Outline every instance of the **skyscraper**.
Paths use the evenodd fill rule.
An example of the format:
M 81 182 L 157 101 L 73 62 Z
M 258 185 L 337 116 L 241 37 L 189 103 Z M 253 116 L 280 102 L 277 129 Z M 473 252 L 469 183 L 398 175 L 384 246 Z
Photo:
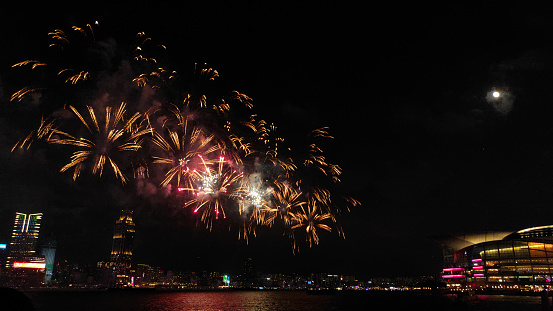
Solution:
M 9 253 L 6 262 L 6 267 L 11 267 L 14 262 L 32 262 L 41 261 L 36 252 L 37 250 L 37 244 L 40 228 L 40 224 L 43 213 L 27 214 L 16 212 L 16 214 L 10 244 L 8 248 Z
M 115 225 L 111 255 L 111 261 L 117 275 L 117 283 L 124 283 L 129 276 L 129 272 L 131 264 L 133 241 L 135 230 L 135 225 L 132 218 L 133 211 L 129 210 L 121 210 L 120 216 Z

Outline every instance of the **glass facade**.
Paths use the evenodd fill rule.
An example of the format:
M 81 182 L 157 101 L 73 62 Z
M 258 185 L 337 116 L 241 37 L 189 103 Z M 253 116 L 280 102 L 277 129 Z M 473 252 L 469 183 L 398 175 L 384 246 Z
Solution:
M 454 258 L 452 267 L 445 267 L 442 272 L 442 276 L 445 282 L 468 287 L 515 288 L 542 286 L 549 285 L 553 277 L 553 226 L 539 227 L 527 229 L 516 232 L 498 241 L 492 241 L 475 244 L 454 252 L 453 257 Z

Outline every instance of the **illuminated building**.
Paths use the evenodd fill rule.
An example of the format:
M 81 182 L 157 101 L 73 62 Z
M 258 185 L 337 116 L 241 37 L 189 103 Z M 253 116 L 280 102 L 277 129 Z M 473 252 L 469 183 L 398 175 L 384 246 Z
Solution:
M 45 281 L 44 279 L 45 284 L 50 284 L 52 280 L 54 263 L 55 257 L 56 247 L 57 245 L 55 241 L 51 240 L 43 244 L 41 248 L 41 253 L 44 258 L 45 266 Z
M 27 214 L 17 212 L 15 219 L 10 243 L 8 247 L 8 256 L 6 262 L 6 267 L 11 268 L 14 262 L 35 262 L 40 261 L 40 257 L 37 257 L 37 253 L 36 251 L 40 228 L 40 224 L 43 213 Z
M 526 289 L 531 290 L 542 289 L 551 284 L 553 277 L 553 225 L 525 229 L 514 232 L 501 232 L 466 235 L 434 239 L 441 243 L 444 251 L 444 260 L 445 266 L 442 272 L 442 279 L 450 285 L 448 286 L 495 289 Z
M 43 213 L 28 214 L 16 212 L 11 239 L 7 249 L 8 252 L 6 260 L 4 274 L 7 278 L 7 286 L 39 286 L 44 282 L 45 274 L 45 264 L 44 257 L 37 253 L 37 247 L 40 229 L 40 225 Z
M 228 287 L 230 286 L 230 277 L 228 275 L 224 275 L 223 278 L 223 286 Z
M 132 211 L 128 210 L 121 210 L 120 216 L 115 225 L 111 255 L 111 261 L 117 276 L 116 280 L 117 283 L 126 284 L 128 279 L 131 265 L 132 251 L 135 229 L 135 225 L 132 218 Z

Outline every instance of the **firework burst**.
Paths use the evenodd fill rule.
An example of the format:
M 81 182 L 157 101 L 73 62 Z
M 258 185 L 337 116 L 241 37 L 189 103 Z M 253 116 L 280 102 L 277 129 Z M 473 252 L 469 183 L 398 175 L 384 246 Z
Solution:
M 168 128 L 165 129 L 167 139 L 157 132 L 155 132 L 152 141 L 164 152 L 165 156 L 153 156 L 153 163 L 170 165 L 171 168 L 166 172 L 164 180 L 160 183 L 162 187 L 167 185 L 176 178 L 177 188 L 184 184 L 188 188 L 192 188 L 192 182 L 197 178 L 190 169 L 194 161 L 200 157 L 207 156 L 216 151 L 221 149 L 219 144 L 214 143 L 214 135 L 207 136 L 202 130 L 191 125 L 188 118 L 183 115 L 176 106 L 172 112 L 177 121 L 175 131 Z
M 243 177 L 243 174 L 239 172 L 226 162 L 224 156 L 219 156 L 218 160 L 212 161 L 206 159 L 201 155 L 197 155 L 201 162 L 201 169 L 197 170 L 195 169 L 190 171 L 191 180 L 190 187 L 181 187 L 177 189 L 181 192 L 187 192 L 188 195 L 184 207 L 193 207 L 193 213 L 201 212 L 201 220 L 206 224 L 207 228 L 212 229 L 213 219 L 226 218 L 225 207 L 231 204 L 231 200 L 239 196 L 242 190 L 240 188 L 240 181 Z
M 305 228 L 306 239 L 309 243 L 310 247 L 319 244 L 319 240 L 318 229 L 325 230 L 329 232 L 332 231 L 331 227 L 323 222 L 326 220 L 332 218 L 331 213 L 326 213 L 319 211 L 316 201 L 310 199 L 308 206 L 302 205 L 297 212 L 291 213 L 291 217 L 293 224 L 291 228 L 293 230 L 300 230 Z
M 91 106 L 87 106 L 88 112 L 88 122 L 74 106 L 69 106 L 69 108 L 84 126 L 91 137 L 87 138 L 74 136 L 59 130 L 53 130 L 58 137 L 50 137 L 49 142 L 55 144 L 69 145 L 79 148 L 71 155 L 71 161 L 60 169 L 61 173 L 73 168 L 73 180 L 77 178 L 87 162 L 91 161 L 92 173 L 102 175 L 105 163 L 109 163 L 112 168 L 116 178 L 120 179 L 122 183 L 126 183 L 128 179 L 121 170 L 119 165 L 115 162 L 113 152 L 135 152 L 140 149 L 143 141 L 142 136 L 151 132 L 152 129 L 138 123 L 141 114 L 137 112 L 125 121 L 124 117 L 126 112 L 125 108 L 126 104 L 122 103 L 116 110 L 109 106 L 105 108 L 105 113 L 101 121 L 98 120 L 96 111 Z
M 239 204 L 239 214 L 241 215 L 242 221 L 240 227 L 238 238 L 246 240 L 247 243 L 250 235 L 256 236 L 255 230 L 257 226 L 263 225 L 267 226 L 271 226 L 274 219 L 275 211 L 271 206 L 270 208 L 273 190 L 271 187 L 267 187 L 264 182 L 260 177 L 261 174 L 252 174 L 247 178 L 242 179 L 242 184 L 240 188 L 240 192 L 237 199 Z

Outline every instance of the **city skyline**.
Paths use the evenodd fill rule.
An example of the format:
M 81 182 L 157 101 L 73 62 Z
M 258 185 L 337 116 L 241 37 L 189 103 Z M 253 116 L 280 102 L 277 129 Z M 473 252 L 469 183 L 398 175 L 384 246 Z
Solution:
M 95 265 L 81 264 L 77 262 L 69 262 L 63 258 L 55 258 L 57 242 L 50 238 L 40 239 L 40 221 L 44 213 L 27 214 L 16 212 L 12 238 L 6 250 L 9 255 L 5 260 L 5 268 L 0 270 L 0 283 L 5 286 L 26 287 L 47 286 L 55 288 L 69 287 L 95 289 L 101 288 L 144 287 L 164 286 L 177 289 L 204 289 L 239 288 L 266 289 L 286 289 L 327 288 L 364 289 L 369 286 L 376 287 L 386 284 L 390 286 L 415 286 L 417 282 L 438 276 L 422 276 L 418 278 L 393 281 L 389 278 L 381 279 L 376 277 L 375 281 L 359 280 L 352 275 L 332 274 L 326 272 L 285 274 L 278 272 L 267 273 L 258 270 L 253 258 L 247 258 L 240 268 L 230 269 L 234 272 L 221 272 L 216 269 L 194 271 L 184 265 L 175 271 L 167 270 L 132 260 L 132 247 L 135 228 L 132 218 L 132 210 L 121 210 L 119 216 L 114 222 L 114 226 L 110 261 L 104 262 L 99 261 Z M 33 239 L 27 243 L 26 239 Z M 1 256 L 0 263 L 4 263 Z

